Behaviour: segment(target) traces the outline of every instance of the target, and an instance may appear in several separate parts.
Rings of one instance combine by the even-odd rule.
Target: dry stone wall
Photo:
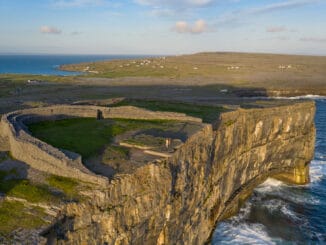
[[[82,165],[82,160],[80,155],[62,151],[32,136],[29,132],[25,124],[45,120],[54,120],[72,117],[96,117],[99,110],[104,118],[148,119],[176,120],[201,122],[201,119],[187,116],[185,114],[165,112],[155,112],[142,109],[136,107],[128,106],[112,108],[93,106],[79,106],[63,105],[59,106],[45,107],[17,111],[3,115],[0,124],[0,135],[7,144],[12,156],[19,160],[27,163],[34,168],[53,174],[67,177],[71,177],[102,185],[107,185],[107,179],[101,176],[95,175]]]

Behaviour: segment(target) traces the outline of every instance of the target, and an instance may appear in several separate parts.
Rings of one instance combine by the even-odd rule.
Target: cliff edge
[[[91,202],[80,204],[76,203],[68,204],[59,217],[56,223],[42,234],[48,238],[49,243],[68,244],[200,244],[208,242],[217,222],[235,213],[243,202],[251,193],[254,187],[261,183],[268,177],[273,177],[293,183],[304,184],[309,181],[309,164],[314,154],[315,132],[314,121],[315,107],[313,102],[304,102],[289,105],[262,109],[241,109],[231,112],[222,113],[219,120],[214,124],[206,126],[187,140],[172,156],[159,163],[150,163],[139,168],[131,174],[119,174],[110,183],[105,191],[94,192]]]

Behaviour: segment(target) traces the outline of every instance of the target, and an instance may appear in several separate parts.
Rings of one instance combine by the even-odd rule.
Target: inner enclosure
[[[185,122],[166,120],[144,120],[122,119],[106,119],[98,120],[95,118],[70,118],[59,120],[38,122],[29,124],[28,127],[32,135],[60,149],[76,152],[82,156],[84,165],[93,172],[111,178],[117,173],[128,173],[149,162],[159,161],[163,158],[168,157],[177,149],[192,135],[202,128],[204,124],[193,122]]]

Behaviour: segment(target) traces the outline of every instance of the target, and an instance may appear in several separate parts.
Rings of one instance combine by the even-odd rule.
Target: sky
[[[300,54],[326,55],[326,0],[200,0],[0,0],[0,53],[61,54],[180,54],[216,51],[279,53]]]

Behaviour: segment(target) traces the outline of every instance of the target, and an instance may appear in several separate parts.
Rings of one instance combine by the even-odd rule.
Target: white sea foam
[[[321,100],[326,99],[326,96],[316,95],[309,94],[309,95],[298,96],[288,97],[269,97],[272,99],[286,99],[293,100],[306,99]]]
[[[280,209],[280,210],[284,215],[288,217],[292,220],[297,221],[301,221],[302,224],[302,221],[300,217],[293,211],[290,209],[288,205],[283,205]]]
[[[255,190],[261,193],[266,192],[274,192],[287,185],[278,180],[272,178],[268,178],[266,181],[257,187],[256,188]]]
[[[297,186],[287,185],[280,181],[270,178],[268,178],[264,183],[256,187],[255,192],[256,192],[263,196],[268,195],[272,195],[281,199],[276,201],[287,200],[295,203],[306,204],[316,204],[321,203],[319,199],[313,196],[309,195],[302,195],[302,193],[295,190],[303,187]],[[323,174],[318,175],[319,170],[315,169],[314,165],[312,172],[312,183],[314,183],[318,180],[319,181],[323,176]],[[285,203],[278,203],[274,203],[270,205],[266,204],[270,210],[280,209],[282,205],[285,205]],[[309,188],[309,185],[305,186]]]
[[[213,240],[213,244],[230,244],[234,245],[247,244],[258,244],[256,245],[265,244],[276,244],[271,237],[267,234],[265,226],[261,224],[240,223],[236,225],[228,223],[222,223],[218,228],[214,235]],[[220,240],[222,237],[222,241]]]
[[[319,182],[325,177],[326,173],[326,161],[325,161],[313,160],[310,167],[310,179],[312,184],[315,184]]]
[[[289,100],[297,100],[304,99],[321,100],[325,100],[326,98],[326,96],[316,95],[308,94],[310,95],[295,96],[291,97],[279,96],[272,97],[258,96],[248,97],[244,97],[242,98],[255,100],[259,99],[274,100],[272,99]]]
[[[276,212],[280,210],[281,210],[282,207],[286,205],[285,201],[284,201],[277,199],[270,199],[272,200],[265,201],[260,205],[268,209],[271,213]]]

